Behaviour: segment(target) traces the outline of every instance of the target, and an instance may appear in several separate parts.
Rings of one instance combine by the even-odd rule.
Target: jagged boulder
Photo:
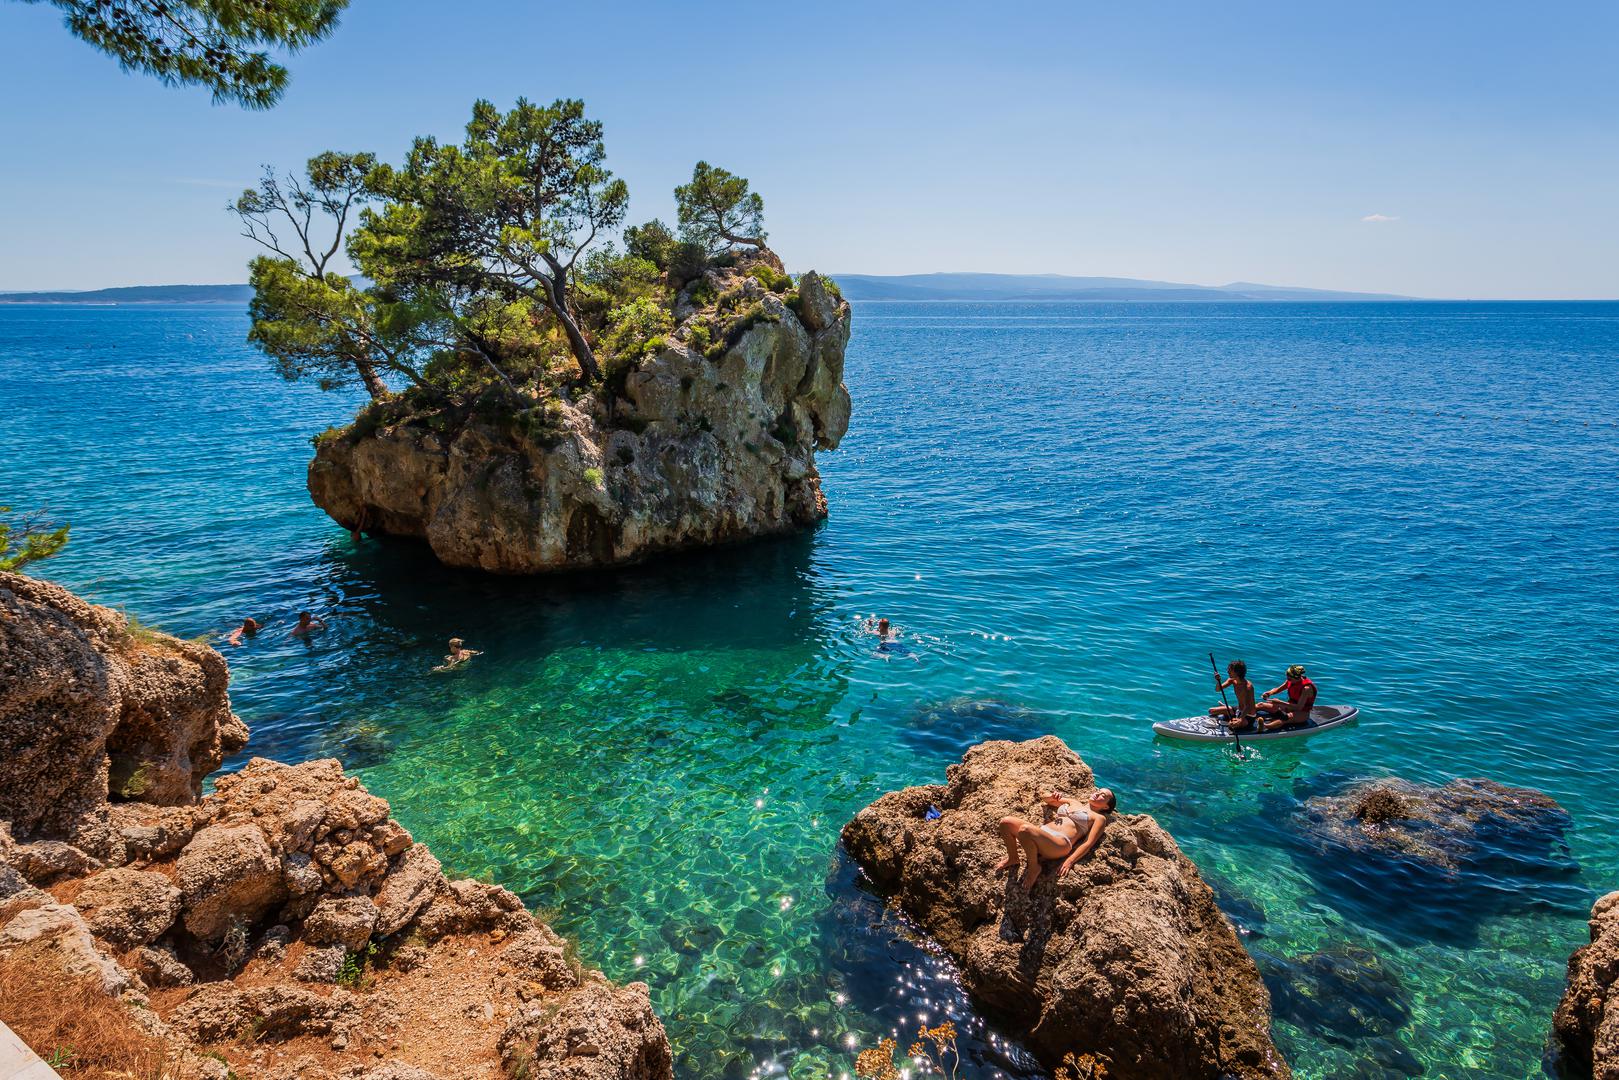
[[[246,931],[286,897],[279,863],[260,829],[246,824],[237,826],[215,825],[199,831],[179,856],[175,867],[182,896],[186,930],[205,941],[218,941],[234,926]]]
[[[142,946],[156,940],[169,930],[179,913],[181,893],[163,874],[127,868],[115,868],[93,876],[77,894],[73,901],[94,936],[121,946]]]
[[[1058,739],[1048,736],[1021,743],[994,741],[977,745],[947,771],[947,783],[890,792],[859,812],[843,829],[843,844],[880,892],[889,897],[955,960],[973,999],[1022,1038],[1043,1062],[1055,1068],[1069,1054],[1090,1055],[1113,1075],[1138,1080],[1236,1077],[1253,1080],[1291,1075],[1270,1037],[1269,998],[1258,971],[1197,870],[1165,831],[1146,815],[1115,814],[1098,849],[1061,879],[1048,869],[1027,897],[1017,883],[992,871],[1005,853],[996,829],[1004,815],[1042,820],[1041,794],[1054,788],[1077,794],[1095,786],[1090,768]]]
[[[124,614],[87,603],[59,585],[0,571],[0,819],[11,821],[17,840],[47,835],[70,841],[98,858],[122,861],[121,843],[108,821],[108,796],[154,803],[190,803],[199,795],[203,778],[246,742],[246,728],[228,707],[226,665],[217,652],[205,646],[146,631],[132,632]]]
[[[648,987],[640,982],[617,988],[598,976],[589,985],[567,995],[559,1013],[548,1016],[538,1003],[520,1010],[507,1024],[498,1042],[502,1062],[510,1076],[568,1077],[572,1080],[668,1080],[672,1075],[672,1052],[650,1004]]]
[[[850,399],[842,380],[851,308],[814,272],[804,274],[790,294],[772,293],[740,266],[693,283],[675,306],[681,325],[608,392],[549,398],[532,409],[544,420],[398,413],[398,402],[375,406],[365,422],[319,442],[307,476],[312,500],[345,527],[424,539],[446,564],[506,573],[527,573],[628,563],[662,551],[715,545],[811,527],[827,515],[814,452],[836,448],[849,423]],[[699,287],[723,299],[704,306],[690,299]],[[713,304],[730,304],[723,316]]]
[[[1589,925],[1591,942],[1577,949],[1569,959],[1566,989],[1554,1016],[1554,1030],[1566,1059],[1581,1070],[1587,1070],[1594,1080],[1619,1080],[1619,890],[1603,896],[1593,906]]]

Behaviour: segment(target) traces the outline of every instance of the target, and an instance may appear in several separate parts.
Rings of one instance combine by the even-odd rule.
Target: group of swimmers
[[[481,655],[481,651],[467,648],[463,639],[456,637],[448,641],[449,651],[442,664],[432,669],[435,673],[452,670],[476,656]],[[240,646],[246,640],[257,636],[269,624],[247,616],[242,624],[226,636],[227,643],[233,646]],[[326,623],[308,611],[300,611],[298,620],[290,635],[296,638],[302,638],[326,628]]]
[[[1227,687],[1234,691],[1238,703],[1234,706],[1224,703],[1209,708],[1209,715],[1226,721],[1226,727],[1235,732],[1250,730],[1276,731],[1308,725],[1317,693],[1315,685],[1307,676],[1306,667],[1298,664],[1288,666],[1284,683],[1263,693],[1256,702],[1254,685],[1247,678],[1246,664],[1239,659],[1228,664],[1226,680],[1215,676],[1216,690],[1222,693]],[[1285,702],[1272,699],[1284,691],[1288,694]]]
[[[263,623],[251,617],[246,617],[240,626],[227,635],[226,640],[231,646],[240,646],[246,639],[254,637],[270,623]],[[301,611],[298,616],[298,620],[290,635],[294,637],[305,637],[312,633],[326,628],[325,621],[314,617],[310,611]]]

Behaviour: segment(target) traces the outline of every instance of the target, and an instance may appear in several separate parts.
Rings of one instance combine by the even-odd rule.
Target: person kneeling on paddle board
[[[1317,694],[1316,686],[1306,675],[1305,666],[1295,664],[1287,669],[1285,683],[1263,693],[1261,702],[1257,706],[1261,714],[1267,718],[1263,725],[1263,731],[1273,731],[1304,726],[1309,723],[1311,709],[1315,702]],[[1289,698],[1286,703],[1270,700],[1285,689]]]
[[[1254,685],[1246,678],[1246,664],[1241,660],[1234,660],[1227,667],[1228,678],[1223,681],[1216,678],[1216,691],[1220,692],[1229,687],[1234,691],[1237,702],[1235,707],[1224,703],[1212,707],[1207,711],[1211,717],[1227,719],[1227,730],[1239,732],[1255,727],[1258,721]]]

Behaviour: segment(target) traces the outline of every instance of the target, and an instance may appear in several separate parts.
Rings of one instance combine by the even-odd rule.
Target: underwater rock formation
[[[177,1077],[410,1077],[416,1080],[487,1075],[616,1080],[669,1080],[673,1055],[643,983],[618,986],[576,962],[567,943],[499,885],[448,880],[431,854],[333,759],[288,766],[255,757],[241,772],[217,778],[213,794],[170,804],[202,779],[186,771],[240,744],[247,732],[229,710],[222,659],[214,651],[146,631],[133,647],[118,613],[85,604],[58,587],[8,575],[0,580],[0,665],[31,680],[0,697],[0,767],[8,770],[0,829],[0,964],[33,964],[43,976],[88,985],[142,1007],[128,1014],[146,1038],[160,1040]],[[136,712],[141,750],[160,782],[126,793],[133,801],[108,804],[107,788],[113,737]],[[48,789],[17,769],[40,748],[58,750]],[[5,1018],[25,1038],[31,1017]],[[165,662],[132,678],[145,656]],[[161,736],[169,717],[179,751]],[[43,802],[56,791],[63,813]]]
[[[1049,721],[1036,711],[1016,703],[993,698],[957,697],[921,704],[912,711],[898,734],[905,743],[917,750],[956,757],[981,741],[997,740],[1023,741],[1037,736],[1051,727]]]
[[[1458,779],[1436,787],[1392,778],[1360,782],[1337,794],[1307,799],[1301,814],[1302,829],[1324,847],[1343,854],[1377,853],[1411,859],[1451,872],[1485,855],[1482,846],[1493,833],[1525,830],[1547,838],[1561,837],[1571,819],[1552,798],[1532,789],[1513,788],[1485,779]]]
[[[1593,906],[1590,919],[1590,943],[1577,949],[1569,959],[1566,989],[1554,1016],[1554,1030],[1567,1061],[1596,1080],[1619,1080],[1619,890],[1603,896]]]
[[[385,402],[340,434],[320,440],[307,477],[312,500],[347,529],[424,539],[445,564],[505,573],[529,573],[630,563],[657,552],[716,545],[807,528],[827,515],[813,452],[837,447],[849,423],[850,399],[842,380],[850,307],[813,272],[803,274],[790,294],[773,292],[743,266],[712,270],[684,290],[674,308],[679,326],[604,393],[558,394],[522,417],[441,410],[394,416]],[[735,303],[730,316],[715,310],[715,303]]]
[[[1195,867],[1164,830],[1146,815],[1116,814],[1097,849],[1060,880],[1049,867],[1028,897],[1015,882],[992,872],[1004,853],[996,828],[1003,815],[1041,819],[1040,794],[1055,788],[1079,794],[1094,786],[1091,769],[1058,739],[1048,736],[1022,743],[991,741],[973,748],[947,771],[947,783],[889,792],[861,811],[843,828],[843,843],[880,892],[890,898],[953,958],[974,1001],[1025,1041],[1048,1067],[1059,1066],[1067,1055],[1090,1055],[1114,1076],[1136,1078],[1286,1078],[1291,1072],[1271,1042],[1269,997],[1256,968]]]
[[[1275,1016],[1330,1042],[1353,1049],[1356,1058],[1367,1066],[1366,1075],[1413,1076],[1422,1074],[1423,1066],[1400,1041],[1400,1033],[1412,1020],[1410,997],[1397,971],[1382,957],[1367,948],[1350,944],[1337,944],[1292,957],[1257,950],[1256,958],[1270,994]]]
[[[1371,780],[1319,777],[1301,783],[1293,799],[1273,799],[1264,818],[1289,821],[1282,835],[1298,853],[1300,864],[1320,883],[1322,898],[1362,926],[1372,926],[1401,942],[1441,941],[1462,944],[1472,942],[1482,921],[1501,912],[1553,908],[1582,913],[1588,900],[1564,837],[1572,821],[1565,810],[1543,793],[1480,779],[1464,779],[1433,786],[1392,778]],[[1410,903],[1388,904],[1389,894],[1410,897]]]

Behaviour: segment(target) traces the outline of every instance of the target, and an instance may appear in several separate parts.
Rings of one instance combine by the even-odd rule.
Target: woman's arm
[[[1090,830],[1084,842],[1077,846],[1073,852],[1064,860],[1059,869],[1059,876],[1065,875],[1072,866],[1091,852],[1098,844],[1106,825],[1106,818],[1099,815],[1093,815]]]
[[[1285,682],[1270,690],[1266,691],[1262,694],[1262,697],[1267,699],[1281,692],[1287,688],[1287,684]]]

